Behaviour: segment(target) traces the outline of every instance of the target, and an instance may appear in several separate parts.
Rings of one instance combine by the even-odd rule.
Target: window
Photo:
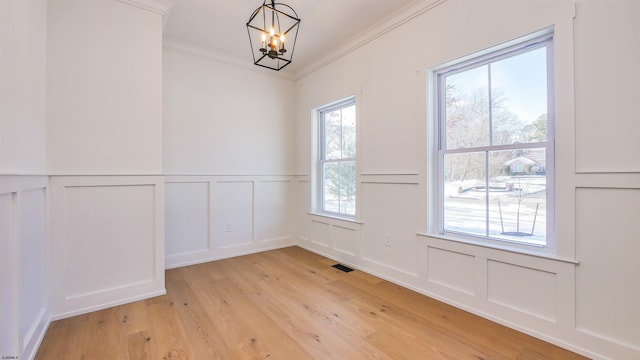
[[[350,98],[345,100],[322,108],[318,110],[318,132],[319,136],[318,163],[319,188],[318,192],[319,196],[318,203],[321,212],[333,214],[339,216],[355,217],[356,201],[356,107],[355,98]]]
[[[552,33],[508,47],[436,69],[433,73],[436,84],[435,92],[437,140],[434,155],[435,165],[435,212],[433,229],[440,234],[463,238],[476,238],[550,247],[553,228],[553,168],[554,150],[553,125]]]

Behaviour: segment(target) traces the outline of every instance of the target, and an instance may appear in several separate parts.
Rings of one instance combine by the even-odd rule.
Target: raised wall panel
[[[150,185],[118,186],[71,186],[66,188],[64,212],[66,217],[66,236],[59,245],[59,253],[65,259],[64,288],[70,298],[79,297],[113,288],[124,287],[136,282],[152,281],[154,277],[154,209],[154,188]]]
[[[323,247],[330,247],[331,241],[331,225],[323,222],[312,220],[311,223],[311,235],[310,239],[313,244],[319,245]]]
[[[213,209],[213,215],[214,237],[213,242],[215,248],[227,248],[251,244],[253,240],[253,181],[226,181],[224,182],[216,182],[214,186]]]
[[[475,276],[475,257],[471,255],[432,247],[428,247],[427,252],[427,281],[440,285],[471,295],[475,294],[475,286],[474,282]]]
[[[20,258],[18,283],[19,303],[19,334],[22,351],[28,348],[34,348],[39,333],[48,321],[48,310],[46,268],[48,260],[45,255],[46,224],[45,193],[44,187],[22,191],[20,199],[20,209],[19,250]]]
[[[38,346],[44,335],[50,321],[49,314],[47,264],[48,260],[45,240],[47,236],[46,207],[47,176],[0,176],[0,295],[0,348],[0,354],[6,357],[25,358],[29,359],[34,357]]]
[[[210,201],[209,190],[209,182],[178,182],[165,184],[165,245],[165,257],[173,256],[208,250],[210,242],[209,229],[210,218],[209,205]]]
[[[291,237],[291,203],[291,182],[287,180],[285,181],[262,181],[256,182],[255,201],[255,228],[256,236],[258,241],[272,241]]]
[[[311,208],[311,197],[309,193],[309,183],[306,177],[303,179],[299,178],[295,185],[296,189],[295,199],[296,201],[296,231],[298,235],[298,239],[304,241],[308,241],[310,237],[310,222],[309,217],[307,214]]]
[[[164,293],[164,185],[161,177],[51,177],[51,207],[58,210],[51,213],[52,233],[52,311],[54,319],[66,317]]]
[[[614,2],[590,1],[586,4],[578,4],[575,25],[576,30],[580,35],[575,38],[576,128],[576,168],[578,172],[640,172],[640,165],[637,156],[640,152],[640,143],[637,139],[640,104],[637,100],[637,85],[640,81],[640,48],[636,40],[640,31],[640,2],[633,0],[619,0]],[[606,71],[592,71],[597,68],[601,68],[606,64]]]
[[[580,261],[576,274],[576,326],[581,331],[633,347],[640,352],[640,312],[637,307],[640,302],[640,282],[638,278],[640,271],[640,244],[638,232],[640,208],[640,189],[581,188],[576,191],[576,229],[577,257]]]
[[[497,261],[489,260],[487,264],[487,293],[489,301],[545,320],[556,321],[556,274],[549,272],[508,263]]]
[[[17,315],[14,310],[17,304],[16,292],[14,288],[16,279],[15,259],[14,252],[15,243],[12,226],[14,219],[12,208],[13,198],[13,193],[0,194],[0,275],[0,290],[3,295],[0,298],[0,340],[0,349],[2,349],[4,354],[17,354],[17,331],[16,327]]]
[[[357,231],[354,229],[341,226],[334,225],[332,229],[332,236],[333,248],[338,251],[350,256],[357,256]]]

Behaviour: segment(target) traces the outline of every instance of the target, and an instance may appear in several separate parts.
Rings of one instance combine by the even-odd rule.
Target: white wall
[[[224,63],[187,48],[167,44],[163,53],[163,156],[166,179],[166,260],[167,268],[206,261],[294,244],[292,210],[294,192],[292,172],[294,160],[294,113],[295,97],[293,81],[234,64]]]
[[[76,1],[70,0],[53,0],[48,5],[47,104],[48,108],[47,129],[47,154],[48,172],[52,175],[135,175],[162,174],[162,125],[161,121],[162,71],[161,47],[162,35],[162,16],[117,0]]]
[[[162,175],[162,36],[163,14],[167,11],[162,2],[138,0],[132,1],[100,0],[92,1],[52,0],[48,2],[47,55],[47,150],[51,197],[51,232],[52,318],[57,319],[164,293],[164,179]]]
[[[47,233],[46,216],[47,178],[41,175],[45,173],[45,127],[46,15],[47,3],[43,0],[7,0],[0,3],[0,275],[0,355],[28,359],[34,356],[49,324],[48,288],[46,270],[47,259],[46,244]]]
[[[640,270],[634,255],[640,253],[634,226],[637,221],[640,182],[637,140],[639,107],[633,91],[640,79],[640,70],[633,65],[640,63],[640,3],[634,0],[598,1],[493,1],[449,0],[394,28],[297,81],[296,145],[298,175],[296,179],[298,242],[302,246],[533,335],[595,358],[629,359],[640,357],[637,304],[640,300],[640,283],[632,280]],[[556,247],[553,255],[528,254],[451,241],[427,235],[428,195],[427,187],[428,109],[427,69],[542,29],[555,26],[554,53],[556,103]],[[311,111],[326,102],[342,98],[346,89],[361,89],[360,218],[361,224],[306,214],[310,210],[311,168]],[[385,233],[390,235],[391,247],[384,246]]]
[[[237,175],[285,175],[291,173],[295,154],[291,151],[293,142],[293,117],[296,100],[293,81],[237,66],[194,55],[188,51],[169,47],[163,51],[163,147],[164,173],[170,175],[230,174]]]
[[[46,46],[46,1],[29,0],[29,1],[8,0],[0,2],[0,63],[0,174],[45,174],[45,124],[46,100],[45,96]]]

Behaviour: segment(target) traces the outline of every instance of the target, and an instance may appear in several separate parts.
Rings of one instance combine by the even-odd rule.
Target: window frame
[[[357,159],[358,155],[358,109],[356,96],[350,96],[343,99],[321,106],[315,110],[315,115],[317,119],[316,130],[317,134],[316,138],[317,144],[317,156],[315,156],[316,168],[316,174],[315,178],[316,186],[316,201],[315,211],[319,214],[331,217],[344,219],[353,221],[357,219],[358,211],[358,163]],[[332,211],[325,209],[324,178],[324,164],[331,163],[340,164],[344,162],[353,162],[356,170],[356,175],[354,179],[354,215]],[[355,140],[354,157],[334,159],[325,159],[325,127],[324,114],[334,111],[342,109],[353,106],[355,111]]]
[[[556,248],[555,229],[555,128],[554,56],[553,49],[554,38],[553,29],[547,29],[540,32],[511,41],[436,67],[428,70],[432,92],[429,101],[433,106],[430,129],[435,132],[430,137],[432,144],[429,157],[436,166],[429,167],[429,181],[430,185],[428,206],[429,210],[428,225],[430,235],[454,240],[497,245],[527,249],[540,248],[551,250]],[[486,219],[485,236],[444,229],[445,212],[444,205],[444,163],[445,155],[480,152],[488,154],[492,151],[524,149],[534,149],[545,148],[546,192],[546,224],[545,245],[535,244],[530,242],[492,237],[488,233],[488,214]],[[519,55],[542,47],[546,47],[547,85],[547,141],[498,145],[493,145],[490,134],[490,145],[480,146],[458,149],[446,149],[446,119],[445,110],[446,94],[445,77]],[[488,196],[485,203],[485,212],[489,205]],[[489,165],[487,157],[485,168]]]

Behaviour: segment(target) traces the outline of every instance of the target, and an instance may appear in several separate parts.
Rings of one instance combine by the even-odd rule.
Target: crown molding
[[[142,9],[156,13],[165,16],[169,11],[169,10],[173,5],[173,1],[169,0],[117,0],[126,4]]]
[[[296,79],[300,79],[333,62],[356,50],[404,24],[414,19],[446,2],[448,0],[416,0],[401,8],[384,19],[377,23],[369,27],[354,37],[348,42],[326,56],[310,65],[303,68],[296,73]]]
[[[256,72],[264,75],[271,76],[288,80],[295,81],[297,78],[291,74],[265,69],[246,62],[237,60],[229,57],[225,57],[213,52],[188,44],[166,40],[163,43],[163,49],[181,53],[219,63],[241,68],[247,70]]]

